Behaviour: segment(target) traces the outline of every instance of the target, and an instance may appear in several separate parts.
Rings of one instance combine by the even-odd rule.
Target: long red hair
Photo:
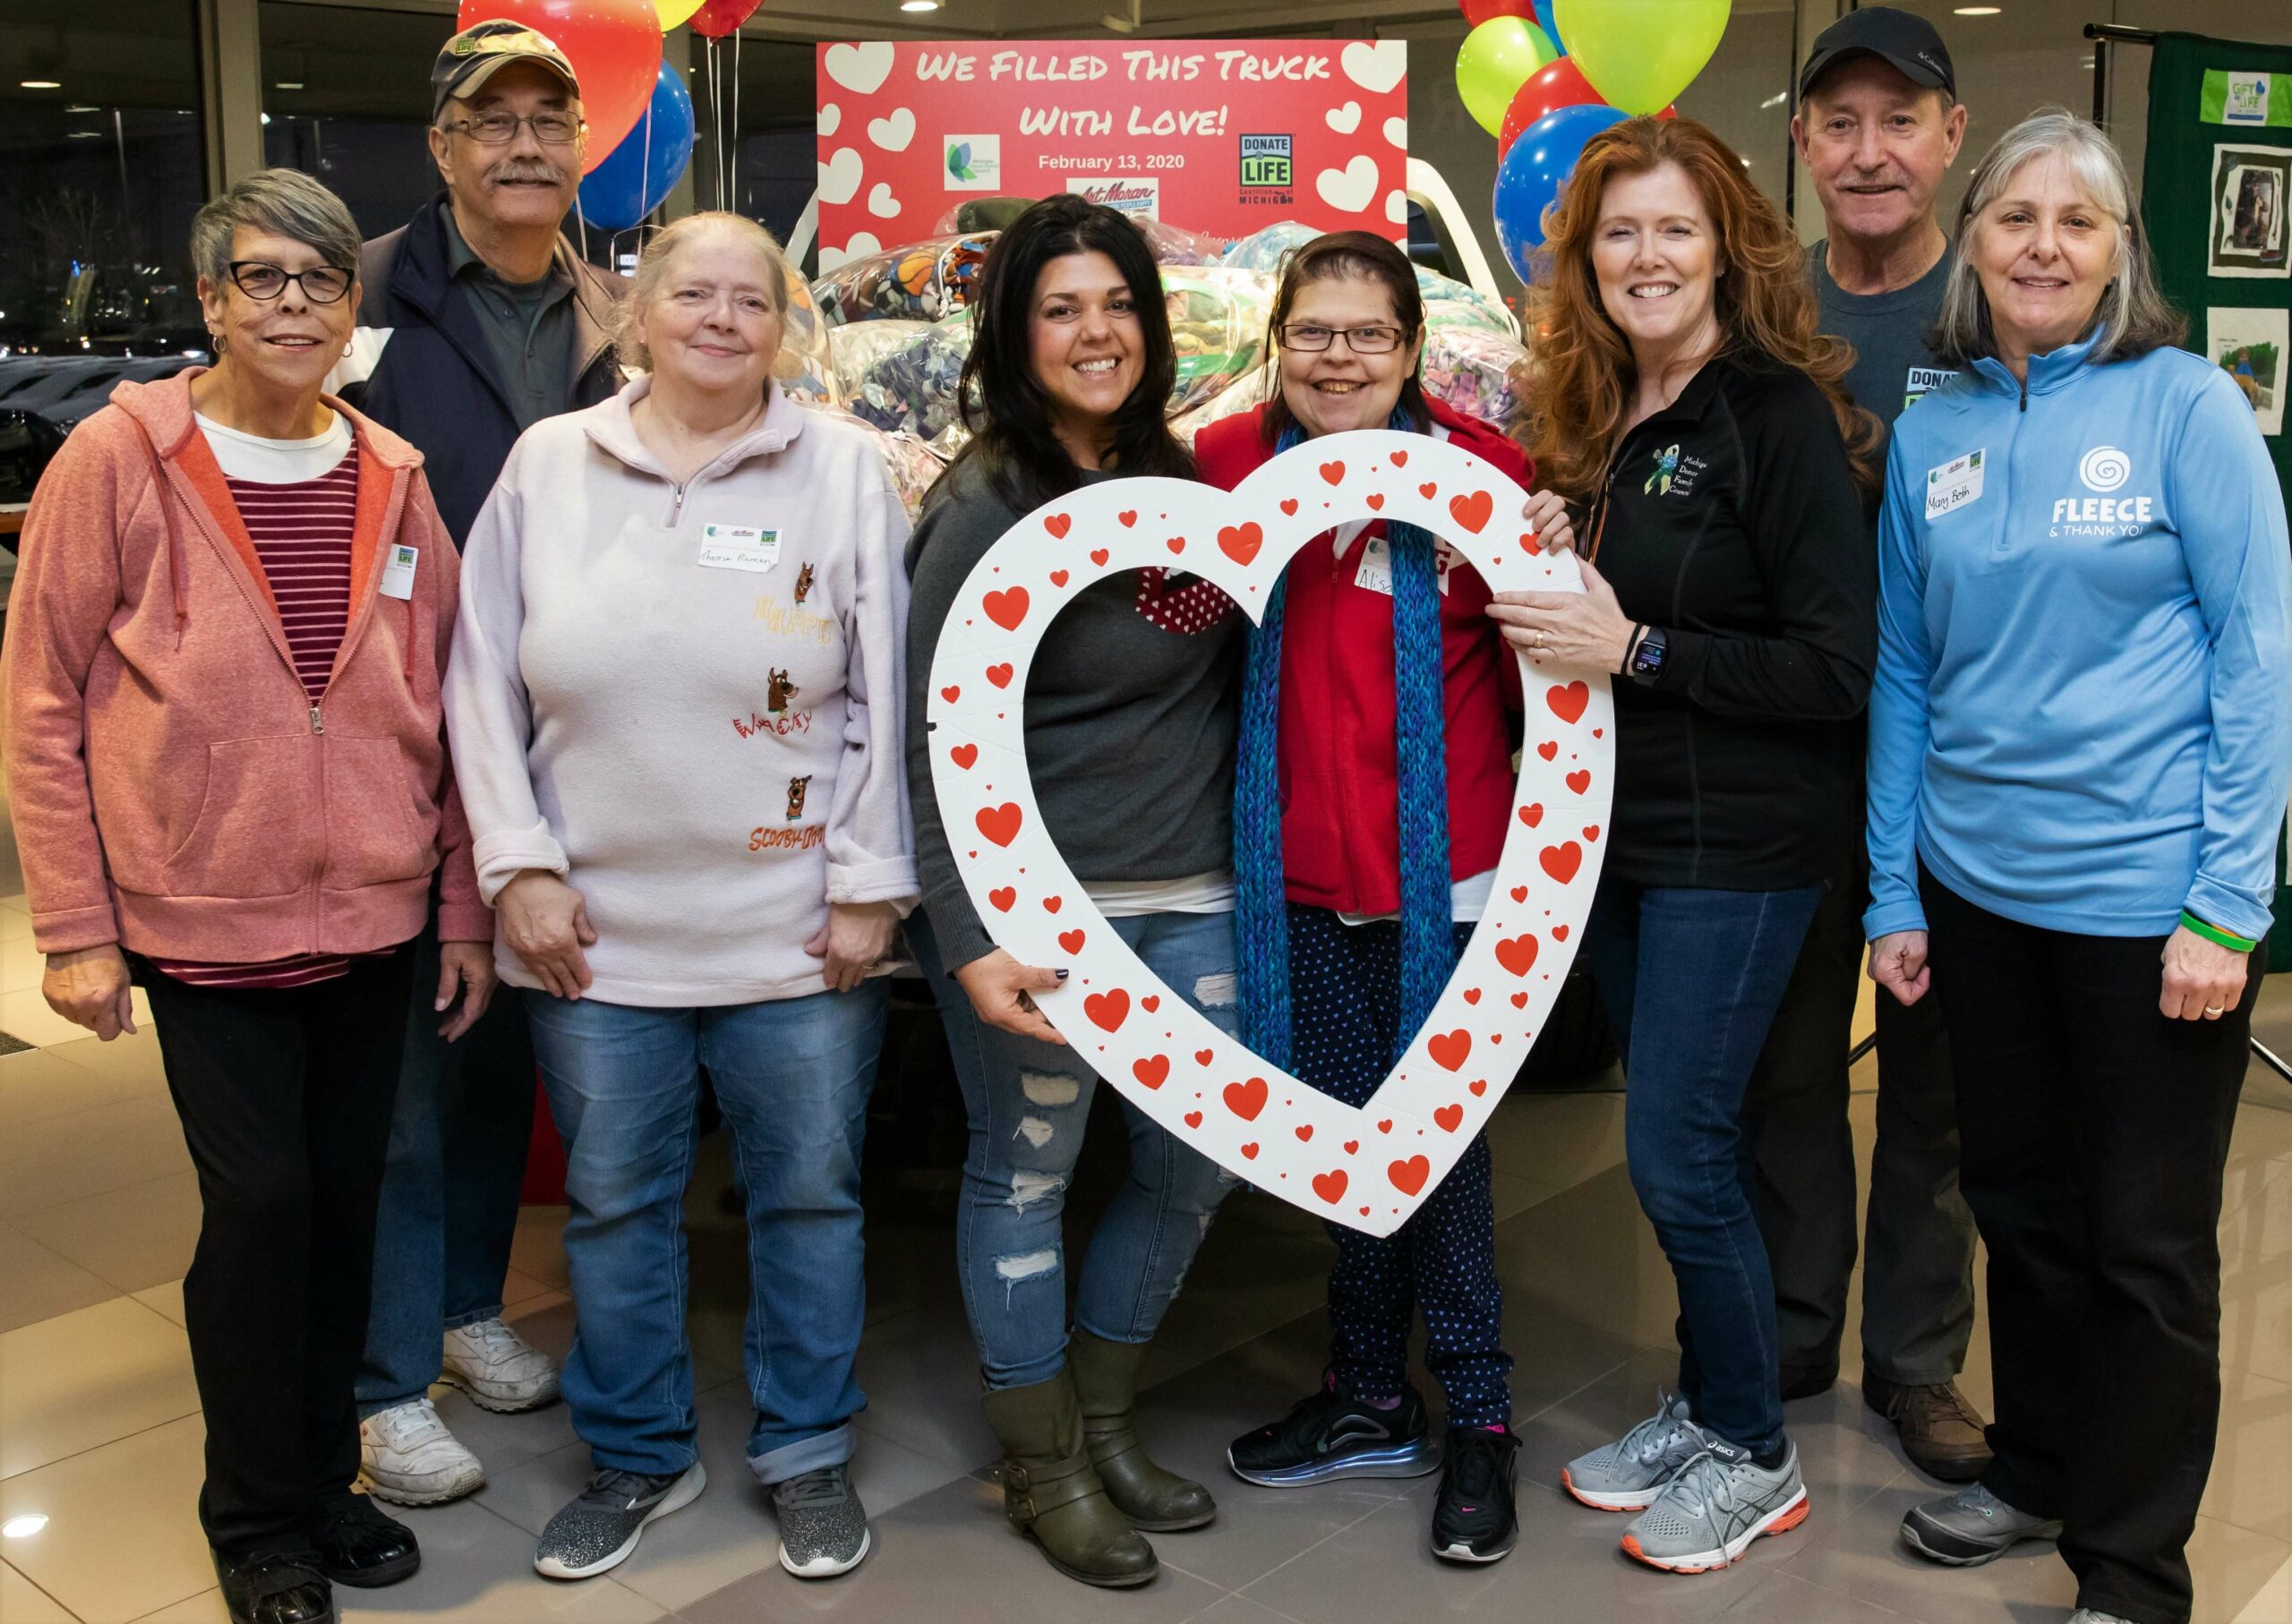
[[[1744,175],[1742,159],[1712,132],[1694,121],[1637,116],[1614,124],[1586,141],[1572,178],[1546,216],[1546,239],[1527,301],[1527,358],[1516,434],[1537,466],[1539,483],[1574,501],[1594,495],[1614,449],[1636,374],[1629,342],[1602,305],[1592,262],[1595,235],[1608,182],[1674,164],[1685,174],[1715,225],[1721,274],[1714,295],[1723,354],[1754,352],[1811,376],[1828,397],[1862,483],[1875,485],[1877,421],[1854,406],[1843,383],[1853,353],[1841,342],[1818,331],[1818,306],[1806,282],[1805,254],[1786,218]]]

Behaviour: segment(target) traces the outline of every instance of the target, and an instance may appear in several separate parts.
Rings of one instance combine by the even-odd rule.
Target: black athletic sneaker
[[[1432,1546],[1436,1556],[1454,1561],[1481,1563],[1497,1561],[1510,1552],[1518,1538],[1515,1492],[1518,1438],[1507,1429],[1450,1427],[1448,1435],[1445,1466],[1432,1524]]]
[[[1325,1375],[1321,1389],[1296,1404],[1283,1419],[1236,1440],[1228,1449],[1229,1466],[1242,1479],[1269,1487],[1296,1486],[1349,1477],[1405,1478],[1425,1475],[1439,1466],[1439,1450],[1432,1440],[1424,1406],[1413,1389],[1405,1389],[1397,1406],[1381,1410],[1340,1388],[1332,1372]]]

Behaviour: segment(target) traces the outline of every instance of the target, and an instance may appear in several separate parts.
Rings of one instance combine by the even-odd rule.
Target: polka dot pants
[[[1426,1366],[1444,1389],[1450,1424],[1485,1426],[1509,1423],[1509,1357],[1501,1345],[1501,1294],[1495,1270],[1490,1151],[1481,1134],[1415,1215],[1391,1236],[1378,1238],[1331,1224],[1339,1256],[1328,1285],[1333,1366],[1338,1380],[1366,1398],[1395,1397],[1407,1387],[1407,1343],[1415,1312],[1421,1307],[1427,1325]],[[1397,920],[1348,927],[1334,911],[1293,904],[1288,908],[1294,1066],[1296,1073],[1321,1091],[1356,1107],[1366,1101],[1386,1077],[1398,1046],[1401,930]]]

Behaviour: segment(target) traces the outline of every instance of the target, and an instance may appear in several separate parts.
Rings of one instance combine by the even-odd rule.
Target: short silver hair
[[[361,262],[362,237],[349,209],[338,196],[316,179],[293,168],[273,167],[252,172],[203,205],[195,216],[191,236],[191,255],[195,272],[219,288],[228,278],[233,238],[237,228],[247,227],[306,244],[327,262],[356,273]]]
[[[721,230],[756,250],[766,264],[774,313],[785,319],[790,304],[790,285],[794,273],[776,237],[755,220],[731,211],[710,210],[685,216],[651,234],[642,249],[628,296],[620,303],[613,333],[618,358],[625,367],[650,371],[652,360],[637,332],[638,319],[658,292],[675,252],[690,239]]]
[[[2182,340],[2187,323],[2158,288],[2152,256],[2131,200],[2131,188],[2121,156],[2107,134],[2090,122],[2057,107],[2033,114],[2002,134],[1977,166],[1959,209],[1954,257],[1931,345],[1938,359],[1958,367],[1998,353],[1988,303],[1976,268],[1975,239],[1981,218],[2024,167],[2041,158],[2060,157],[2097,208],[2123,227],[2114,278],[2098,303],[2095,320],[2102,336],[2090,357],[2097,363],[2134,357]]]

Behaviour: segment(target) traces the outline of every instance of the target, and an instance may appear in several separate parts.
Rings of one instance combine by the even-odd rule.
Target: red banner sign
[[[1285,218],[1327,229],[1373,228],[1398,236],[1406,220],[1407,47],[1403,41],[1113,41],[875,42],[820,45],[817,58],[820,268],[825,271],[851,258],[930,235],[943,217],[969,197],[1081,192],[1114,206],[1216,236],[1238,237]]]

